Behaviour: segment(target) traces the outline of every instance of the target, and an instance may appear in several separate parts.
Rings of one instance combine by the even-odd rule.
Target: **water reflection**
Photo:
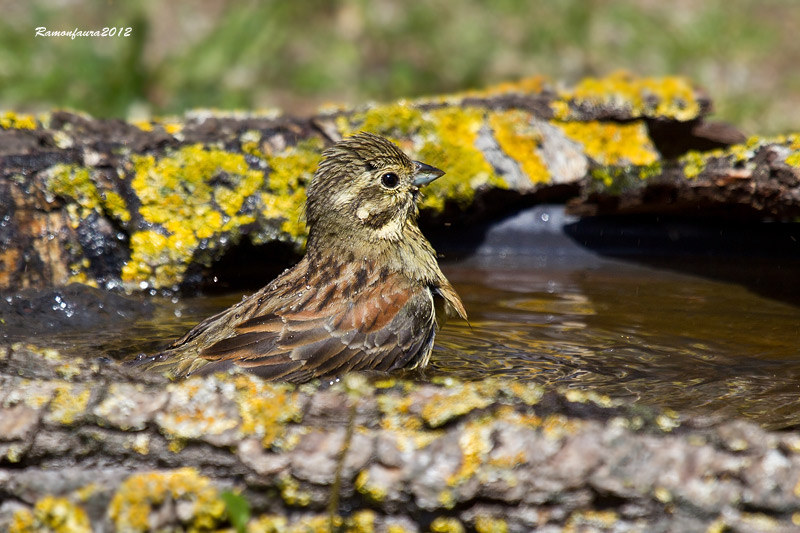
[[[471,249],[469,257],[444,263],[443,269],[465,301],[471,323],[453,320],[438,335],[428,374],[448,374],[471,380],[494,376],[591,390],[648,404],[703,414],[748,417],[767,427],[778,428],[800,425],[800,307],[785,299],[762,296],[779,292],[781,288],[768,286],[769,272],[762,263],[758,271],[761,279],[757,294],[751,285],[728,282],[726,275],[713,279],[644,264],[599,256],[562,235],[567,222],[561,210],[544,216],[534,209],[514,221],[493,226],[486,231],[484,243]],[[130,357],[140,352],[151,352],[183,334],[197,322],[240,300],[241,293],[224,296],[152,300],[155,310],[149,319],[116,320],[101,327],[47,334],[47,340],[67,353],[84,356]],[[743,261],[705,260],[705,269],[723,272],[729,266],[741,273]],[[41,344],[43,336],[26,331],[9,332],[7,327],[2,336],[8,341],[35,338]],[[774,283],[797,278],[784,267]],[[448,251],[448,243],[437,243],[437,249]],[[798,286],[786,287],[785,293],[797,292]],[[458,252],[458,243],[450,243],[449,249]]]
[[[454,373],[471,380],[491,375],[585,388],[654,405],[699,413],[750,417],[771,428],[800,424],[800,308],[763,298],[735,285],[611,260],[590,268],[529,268],[524,257],[498,271],[486,259],[447,266],[447,273],[465,299],[472,324],[451,323],[441,332],[432,361],[435,372]]]

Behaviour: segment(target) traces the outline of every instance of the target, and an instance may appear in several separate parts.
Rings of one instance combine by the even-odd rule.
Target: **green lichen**
[[[183,468],[177,470],[134,474],[122,483],[115,493],[109,505],[109,517],[116,530],[134,532],[150,530],[150,515],[169,500],[176,503],[185,502],[190,504],[189,519],[182,524],[188,531],[205,531],[220,527],[226,520],[226,507],[217,490],[212,484],[209,478],[199,475],[194,468]]]
[[[549,171],[538,153],[542,140],[542,134],[530,124],[530,114],[519,110],[507,110],[509,111],[491,112],[488,117],[489,124],[499,145],[504,152],[518,163],[523,172],[528,176],[532,183],[548,183],[551,178]]]
[[[619,194],[625,191],[642,187],[647,179],[662,174],[661,162],[657,161],[651,164],[639,167],[630,165],[621,167],[605,166],[592,168],[589,173],[599,188],[604,192],[611,194]]]
[[[572,109],[577,107],[584,108],[609,107],[628,111],[633,117],[656,117],[687,121],[699,117],[701,107],[696,89],[687,78],[675,76],[656,78],[640,78],[626,72],[618,72],[603,78],[584,78],[573,89],[562,91],[551,106],[555,117],[560,120],[568,120],[579,118]]]
[[[46,496],[36,502],[32,510],[25,509],[18,511],[14,514],[8,533],[36,533],[44,531],[59,533],[90,533],[92,529],[88,516],[84,509],[65,498]]]

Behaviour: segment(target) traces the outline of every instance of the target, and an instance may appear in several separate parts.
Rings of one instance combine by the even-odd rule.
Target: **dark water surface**
[[[438,335],[429,371],[472,379],[494,376],[586,389],[685,412],[748,417],[767,427],[777,428],[800,425],[800,301],[796,300],[800,279],[800,255],[793,252],[793,236],[766,229],[780,241],[767,246],[762,235],[744,236],[737,230],[727,236],[714,229],[700,237],[685,228],[655,223],[655,232],[674,244],[682,240],[680,250],[662,246],[653,232],[615,241],[625,231],[614,230],[607,240],[617,242],[616,248],[601,251],[623,257],[614,259],[590,249],[592,239],[603,242],[604,228],[576,228],[576,221],[565,217],[561,208],[539,206],[481,232],[481,245],[447,241],[447,228],[432,236],[438,250],[445,250],[443,268],[465,302],[471,322],[452,320]],[[74,354],[88,355],[99,350],[116,358],[151,350],[186,331],[199,320],[241,299],[241,293],[231,295],[154,301],[154,315],[140,320],[135,317],[99,331],[52,335],[52,342]],[[752,255],[718,245],[726,239],[741,246],[743,238],[761,251]],[[639,253],[622,252],[626,246],[640,247]]]

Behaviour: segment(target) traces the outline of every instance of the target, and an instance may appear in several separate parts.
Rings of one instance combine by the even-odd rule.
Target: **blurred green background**
[[[715,117],[736,124],[747,133],[769,134],[800,130],[800,39],[796,36],[800,13],[799,0],[624,0],[429,0],[421,3],[400,0],[246,1],[205,0],[160,2],[152,0],[0,0],[0,109],[36,112],[64,106],[104,117],[142,118],[202,107],[255,109],[277,107],[294,114],[310,114],[323,102],[357,103],[456,91],[541,74],[568,85],[585,76],[598,76],[623,68],[642,75],[683,74],[705,87],[715,102]],[[34,37],[36,26],[54,30],[91,30],[106,27],[132,27],[132,36],[103,38]]]

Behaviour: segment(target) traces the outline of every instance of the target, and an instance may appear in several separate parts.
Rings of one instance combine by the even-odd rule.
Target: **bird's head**
[[[422,163],[413,161],[394,144],[383,137],[363,132],[344,139],[323,152],[323,158],[307,191],[306,216],[311,236],[316,234],[369,241],[401,239],[404,225],[416,218],[418,212],[416,202],[421,187],[443,175],[443,171]]]

